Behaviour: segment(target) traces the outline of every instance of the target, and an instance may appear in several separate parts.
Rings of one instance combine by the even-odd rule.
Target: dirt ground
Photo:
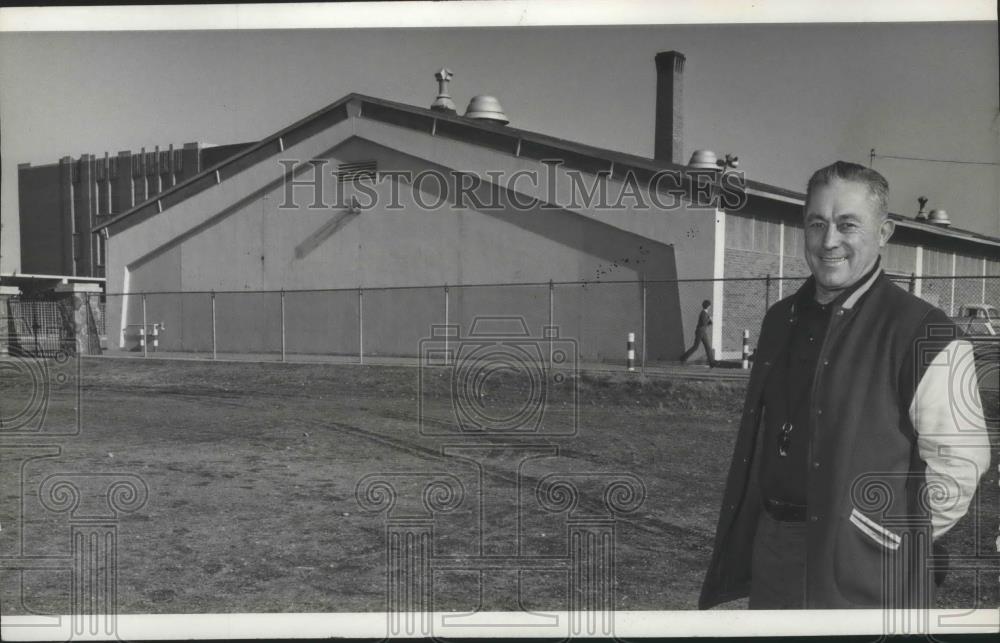
[[[89,358],[79,367],[81,435],[34,443],[58,445],[56,457],[15,463],[20,451],[3,448],[0,555],[65,556],[70,550],[70,516],[40,507],[38,487],[52,474],[135,474],[149,489],[145,505],[117,518],[117,602],[120,613],[299,612],[385,610],[388,581],[387,538],[402,527],[427,529],[425,501],[449,503],[446,495],[423,495],[429,480],[458,481],[456,507],[433,516],[432,554],[450,563],[433,572],[434,610],[566,609],[569,525],[614,530],[614,604],[625,610],[693,609],[709,557],[724,479],[729,463],[745,383],[648,380],[626,375],[581,377],[573,394],[572,379],[548,388],[541,419],[532,414],[539,383],[497,373],[460,407],[465,418],[511,418],[534,429],[507,436],[486,435],[472,423],[455,429],[452,370],[342,365],[241,364]],[[3,613],[69,613],[69,573],[64,569],[2,574]],[[953,556],[994,556],[1000,501],[995,465],[982,483],[977,506],[945,540]],[[940,592],[940,607],[996,607],[1000,602],[995,569],[981,572],[954,570]],[[644,499],[635,511],[608,515],[602,484],[640,480]],[[536,568],[518,573],[510,568],[477,572],[467,561],[481,552],[536,559]],[[391,513],[370,510],[383,498],[375,488],[364,507],[357,497],[358,482],[377,475],[394,486],[397,501]],[[581,494],[572,512],[554,487],[547,508],[536,487],[555,471],[576,482]],[[74,397],[62,389],[49,401],[47,424],[72,426]],[[23,403],[30,391],[9,374],[2,388],[7,408]],[[618,504],[635,506],[626,492]],[[25,518],[18,526],[19,502]]]

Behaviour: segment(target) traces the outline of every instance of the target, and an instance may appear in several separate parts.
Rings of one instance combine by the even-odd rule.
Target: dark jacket
[[[948,403],[950,380],[944,371],[924,367],[912,373],[916,354],[947,369],[947,355],[972,355],[968,342],[957,340],[947,317],[933,306],[893,285],[879,270],[840,305],[835,306],[818,361],[812,391],[809,427],[810,443],[807,506],[806,608],[917,607],[933,604],[932,570],[928,563],[932,537],[944,532],[965,512],[979,477],[989,464],[989,446],[984,422],[960,427],[973,439],[972,468],[932,454],[941,435],[955,434],[963,420],[948,421],[939,410]],[[780,301],[765,315],[723,500],[713,554],[698,605],[705,609],[749,594],[751,552],[760,508],[757,469],[764,386],[771,364],[784,348],[795,314],[795,296]],[[934,461],[934,480],[956,480],[951,498],[958,503],[931,520],[935,510],[924,498],[927,459]],[[923,342],[929,326],[947,331]]]

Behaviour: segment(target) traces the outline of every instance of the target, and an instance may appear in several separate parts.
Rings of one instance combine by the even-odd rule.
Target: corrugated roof
[[[526,143],[538,152],[557,153],[571,165],[588,171],[613,170],[616,177],[631,169],[650,172],[669,170],[685,172],[687,166],[647,158],[511,127],[485,123],[446,113],[355,93],[351,93],[165,191],[94,228],[94,233],[108,228],[108,234],[114,234],[152,216],[181,201],[268,157],[279,154],[283,149],[329,126],[353,116],[406,126],[433,135],[447,136],[514,155],[521,155]],[[891,217],[905,227],[945,237],[1000,247],[1000,239],[957,228],[942,228],[893,213]],[[746,185],[748,192],[787,203],[804,203],[804,193],[769,184],[747,180]],[[348,105],[354,105],[354,113],[348,113]]]

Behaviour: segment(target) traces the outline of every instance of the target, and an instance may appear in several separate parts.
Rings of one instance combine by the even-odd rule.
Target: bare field
[[[58,456],[2,468],[3,498],[0,537],[3,555],[18,551],[17,506],[23,492],[23,555],[57,555],[69,552],[68,517],[39,507],[38,487],[51,473],[128,473],[140,476],[150,492],[144,507],[120,515],[117,528],[118,610],[122,613],[297,612],[385,610],[388,567],[386,547],[388,513],[365,510],[355,495],[359,480],[378,473],[397,481],[397,511],[422,510],[421,484],[427,475],[448,474],[461,481],[462,502],[434,518],[434,556],[451,558],[450,567],[434,574],[434,609],[566,609],[567,570],[560,568],[480,573],[461,562],[498,546],[508,556],[565,558],[568,513],[541,509],[534,488],[554,470],[586,480],[628,475],[640,480],[646,497],[637,510],[615,516],[615,598],[618,609],[694,609],[711,545],[745,383],[647,380],[624,375],[581,376],[575,396],[567,386],[551,390],[537,431],[501,438],[455,430],[451,370],[417,368],[338,365],[241,364],[155,360],[84,359],[80,373],[82,430],[79,436],[36,442],[60,446]],[[14,572],[3,572],[4,613],[68,613],[69,573],[58,571],[25,573],[20,589]],[[983,481],[975,510],[945,539],[952,556],[994,556],[1000,501],[995,465]],[[940,590],[940,607],[996,606],[999,602],[996,570],[962,571],[954,569]],[[500,374],[490,379],[471,402],[485,412],[511,416],[533,392],[532,382]],[[472,459],[441,455],[444,448],[491,449],[498,467],[481,470]],[[52,396],[46,422],[69,424],[74,420],[73,397]],[[602,498],[581,494],[575,515],[602,512]],[[2,383],[7,407],[31,392],[13,380]],[[997,405],[996,395],[990,392],[983,402]],[[3,448],[5,461],[15,452]]]

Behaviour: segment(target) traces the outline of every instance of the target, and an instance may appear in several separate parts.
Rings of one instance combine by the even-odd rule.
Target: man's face
[[[830,183],[817,187],[807,200],[805,214],[805,258],[816,281],[816,298],[821,301],[832,301],[838,293],[854,284],[873,267],[882,248],[891,236],[894,224],[888,220],[882,221],[866,184],[836,179]]]

